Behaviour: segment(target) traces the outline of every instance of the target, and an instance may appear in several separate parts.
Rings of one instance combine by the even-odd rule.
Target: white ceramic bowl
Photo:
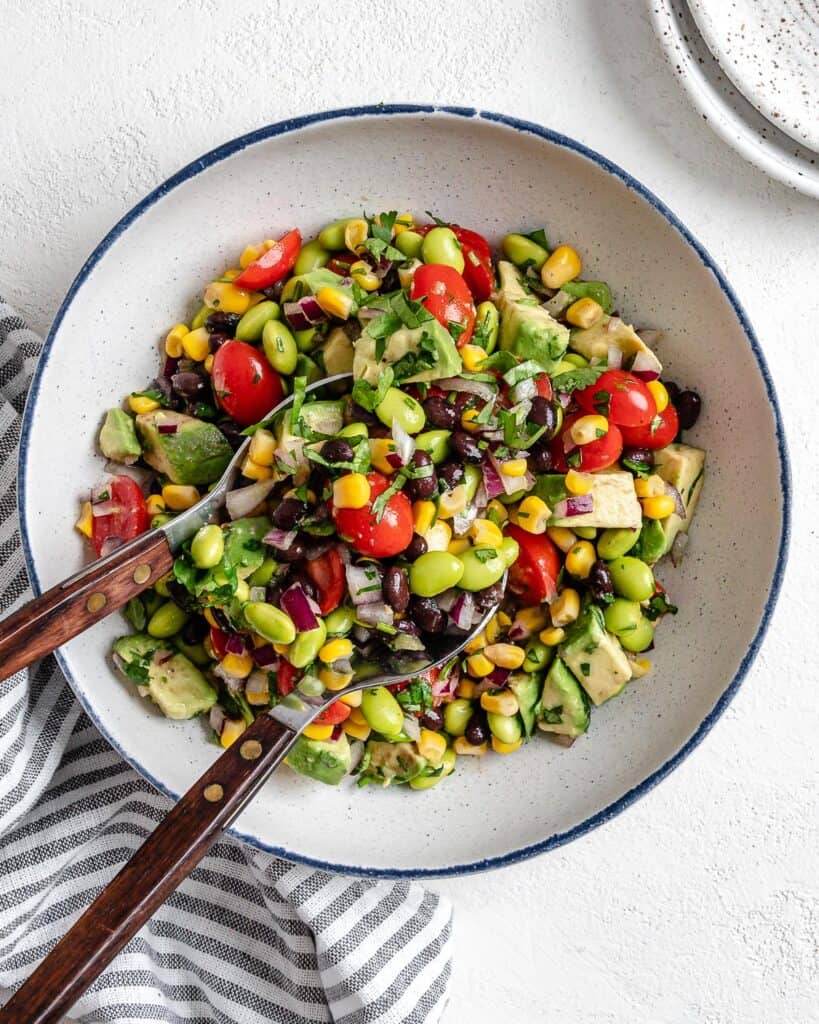
[[[325,787],[282,769],[238,820],[234,832],[259,847],[308,863],[356,873],[426,875],[465,872],[502,865],[551,848],[603,822],[661,779],[701,740],[734,693],[758,648],[779,588],[787,541],[788,473],[784,440],[772,385],[752,329],[713,261],[665,206],[625,172],[579,144],[534,125],[473,111],[409,107],[377,108],[323,114],[271,126],[221,147],[182,170],[138,205],[104,239],[81,270],[55,320],[36,375],[26,414],[20,465],[23,534],[29,569],[38,592],[73,572],[88,555],[73,527],[78,503],[103,470],[93,444],[102,412],[157,372],[157,341],[189,310],[198,290],[252,241],[298,224],[307,237],[327,221],[365,209],[431,210],[498,240],[508,230],[545,225],[550,238],[575,244],[583,256],[587,276],[610,281],[623,314],[638,325],[667,329],[660,351],[668,376],[702,391],[705,411],[690,440],[708,449],[707,479],[684,565],[659,572],[681,610],[659,630],[654,672],[593,713],[591,730],[568,751],[541,737],[515,756],[460,762],[456,775],[430,792]],[[64,647],[57,655],[81,702],[106,737],[145,776],[169,795],[183,792],[216,756],[201,722],[171,723],[115,675],[107,656],[113,638],[125,631],[117,614]]]

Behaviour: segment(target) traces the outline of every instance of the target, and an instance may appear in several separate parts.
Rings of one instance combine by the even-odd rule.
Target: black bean
[[[215,353],[222,345],[231,340],[231,336],[224,332],[214,332],[209,335],[208,341],[211,354]]]
[[[399,631],[411,636],[420,637],[420,631],[416,625],[410,619],[400,619],[395,622],[395,626]]]
[[[236,328],[241,318],[239,314],[220,311],[215,311],[209,315],[205,321],[205,326],[209,333],[225,333],[230,337],[234,337]]]
[[[409,603],[409,590],[405,572],[399,566],[392,566],[386,571],[383,582],[383,590],[386,601],[396,613],[404,613]]]
[[[354,452],[352,446],[346,441],[340,438],[327,441],[322,445],[321,454],[328,462],[351,462],[354,457]]]
[[[545,436],[551,438],[553,435],[557,426],[557,412],[554,403],[549,399],[537,395],[532,401],[532,406],[528,418],[533,423],[539,426],[548,426]]]
[[[681,389],[677,383],[673,381],[662,381],[665,387],[669,397],[670,403],[676,406]]]
[[[194,371],[181,371],[174,374],[171,379],[171,383],[175,392],[184,398],[189,399],[194,399],[204,394],[209,388],[209,383],[205,376]]]
[[[286,497],[277,505],[271,514],[271,521],[275,527],[288,531],[294,528],[299,521],[305,516],[309,509],[307,504],[295,498]]]
[[[200,615],[195,615],[190,618],[183,628],[181,634],[184,643],[192,646],[201,642],[208,633],[210,628],[208,622]]]
[[[504,588],[502,580],[488,587],[476,592],[474,596],[476,608],[482,612],[487,611],[502,600],[504,595]]]
[[[271,551],[275,560],[282,563],[292,563],[300,560],[305,557],[306,546],[304,542],[301,538],[297,537],[287,549],[278,548],[275,546],[271,546]]]
[[[481,710],[476,710],[469,719],[464,735],[468,743],[475,746],[479,746],[488,741],[489,735],[489,729],[485,713]]]
[[[548,444],[544,442],[537,442],[530,450],[528,461],[528,467],[531,472],[535,474],[550,472],[552,466],[552,455]]]
[[[452,429],[456,426],[458,418],[457,413],[453,405],[442,396],[431,396],[424,401],[423,406],[427,422],[430,426],[441,429]]]
[[[621,461],[625,464],[627,463],[637,468],[648,470],[652,468],[654,464],[654,456],[652,451],[646,448],[628,446],[623,448],[621,455]]]
[[[379,422],[376,416],[351,399],[348,405],[347,422],[360,422],[369,425],[373,425]]]
[[[611,572],[605,562],[601,560],[598,560],[592,565],[587,582],[592,597],[596,600],[605,603],[614,596],[614,589]]]
[[[411,561],[415,560],[427,552],[428,548],[426,540],[419,533],[414,533],[409,544],[403,553],[404,557]]]
[[[428,453],[419,449],[415,451],[409,465],[413,469],[429,467],[428,475],[411,478],[405,483],[404,490],[411,501],[429,499],[437,492],[438,484],[437,476],[433,466],[431,457]]]
[[[281,279],[269,287],[262,289],[262,292],[266,298],[273,301],[280,302],[285,283],[285,279]]]
[[[686,430],[693,428],[697,421],[701,412],[702,402],[698,393],[692,390],[684,390],[678,396],[675,403],[681,429]]]
[[[446,624],[446,615],[431,598],[426,598],[415,596],[411,599],[410,612],[413,620],[423,632],[437,634],[443,632]]]
[[[270,604],[271,604],[278,608],[283,591],[282,586],[278,583],[269,583],[265,589],[265,601]]]
[[[217,424],[216,424],[234,451],[247,439],[241,433],[241,428],[233,421],[229,419],[220,420]]]
[[[444,483],[447,489],[452,489],[464,481],[464,467],[458,463],[452,462],[447,462],[438,467],[438,476]]]
[[[477,439],[465,431],[455,431],[452,436],[451,440],[454,450],[465,463],[476,464],[483,462],[483,453],[478,444]]]
[[[421,719],[421,726],[432,731],[439,731],[443,728],[444,722],[442,713],[436,708],[429,708],[424,714]]]
[[[171,378],[163,374],[153,380],[146,390],[158,390],[163,396],[167,403],[172,403],[173,399],[173,391]]]
[[[466,409],[477,405],[478,403],[476,396],[468,392],[458,392],[455,396],[453,404],[457,414],[460,417]]]

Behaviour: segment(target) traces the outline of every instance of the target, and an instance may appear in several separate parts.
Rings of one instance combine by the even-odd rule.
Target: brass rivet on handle
[[[106,596],[101,592],[96,592],[90,595],[86,603],[87,611],[92,614],[95,614],[101,611],[105,606],[107,602]]]
[[[216,783],[207,786],[204,790],[203,795],[206,800],[213,803],[218,802],[223,798],[224,794],[223,788],[220,784]]]
[[[133,571],[133,580],[137,585],[141,585],[147,582],[151,574],[151,567],[147,564],[141,564]]]
[[[260,742],[256,740],[247,740],[241,744],[239,751],[242,758],[249,761],[255,760],[259,758],[262,752],[262,746]]]

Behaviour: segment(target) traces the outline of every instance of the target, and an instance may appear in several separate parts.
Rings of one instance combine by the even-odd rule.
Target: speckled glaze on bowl
[[[610,281],[623,314],[641,327],[666,327],[660,353],[670,378],[702,390],[705,410],[690,440],[708,449],[708,475],[686,559],[678,570],[666,565],[659,573],[681,610],[660,629],[654,672],[593,714],[590,732],[567,751],[540,737],[515,756],[460,761],[457,774],[432,791],[330,789],[282,769],[238,820],[234,832],[257,846],[306,863],[360,874],[417,876],[465,873],[506,864],[550,849],[607,820],[660,780],[699,742],[728,703],[759,647],[779,586],[787,547],[789,482],[785,444],[773,388],[752,330],[719,270],[676,218],[638,182],[598,154],[535,125],[476,111],[411,107],[381,107],[328,113],[271,126],[230,143],[188,166],[145,199],[112,230],[84,265],[57,316],[37,372],[26,414],[20,464],[23,535],[29,569],[38,592],[78,568],[88,554],[73,528],[78,500],[102,473],[93,444],[103,411],[156,372],[158,339],[195,304],[195,294],[250,241],[298,224],[307,236],[329,220],[365,209],[432,210],[497,239],[508,230],[545,225],[551,239],[574,243],[583,255],[586,276]],[[116,676],[106,656],[113,638],[125,630],[115,615],[64,647],[58,657],[82,703],[111,743],[154,784],[172,796],[183,792],[217,755],[202,722],[170,723]]]

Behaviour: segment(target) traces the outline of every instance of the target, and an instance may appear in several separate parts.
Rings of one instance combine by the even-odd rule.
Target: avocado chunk
[[[540,681],[539,676],[533,673],[520,673],[511,674],[507,684],[518,700],[519,712],[523,723],[524,733],[527,740],[532,734],[535,722],[536,708],[540,692]]]
[[[301,735],[287,757],[287,764],[298,773],[329,785],[337,785],[350,770],[352,762],[351,748],[346,734],[342,733],[337,740],[314,740]]]
[[[665,544],[662,554],[669,552],[678,533],[688,531],[694,513],[699,499],[704,479],[705,452],[698,448],[679,443],[673,443],[655,453],[655,472],[679,491],[687,515],[683,518],[674,513],[661,522],[665,536]]]
[[[300,409],[297,425],[293,423],[291,415],[283,415],[277,429],[277,461],[289,472],[293,473],[302,468],[306,477],[309,464],[304,452],[304,448],[309,439],[303,435],[312,433],[324,435],[335,435],[343,428],[343,401],[338,400],[307,402]],[[316,442],[314,446],[320,449],[322,442]]]
[[[536,298],[526,293],[521,274],[513,264],[501,260],[498,265],[501,285],[498,295],[498,302],[501,316],[500,337],[500,349],[510,351],[523,360],[535,360],[548,374],[555,370],[569,344],[569,329],[555,320]]]
[[[618,640],[606,631],[602,612],[597,605],[588,605],[574,625],[559,651],[560,657],[578,680],[595,705],[599,705],[620,693],[632,675],[632,668]]]
[[[397,383],[428,381],[457,375],[462,370],[462,361],[451,335],[436,319],[425,319],[418,327],[400,326],[386,338],[376,339],[369,331],[378,320],[370,322],[355,343],[353,371],[356,380],[362,379],[376,387],[387,367],[392,367]],[[384,344],[382,358],[377,358],[378,344]]]
[[[551,665],[544,682],[537,711],[538,726],[540,730],[574,738],[587,731],[590,719],[588,698],[573,675],[562,661],[557,657]]]
[[[628,368],[636,356],[641,353],[645,364],[642,369],[647,371],[652,370],[659,376],[662,371],[662,365],[655,355],[642,340],[632,327],[619,319],[605,315],[590,328],[571,330],[571,348],[588,359],[596,358],[607,363],[610,346],[615,345],[622,351],[624,368]]]
[[[189,485],[207,485],[219,479],[230,461],[233,453],[225,437],[215,425],[181,413],[166,409],[158,409],[152,412],[140,414],[136,419],[137,430],[144,446],[144,460],[173,483]]]
[[[572,529],[579,527],[608,528],[624,528],[637,529],[642,525],[642,510],[635,491],[633,475],[624,471],[601,472],[590,474],[591,489],[589,493],[593,501],[592,511],[578,515],[550,520],[550,525],[568,527]]]
[[[329,335],[322,349],[325,369],[328,376],[332,376],[343,373],[353,372],[354,356],[353,343],[343,328],[335,328]]]
[[[183,654],[168,648],[160,641],[142,633],[120,638],[114,643],[113,651],[118,666],[124,675],[141,687],[146,687],[148,695],[166,717],[177,720],[190,719],[210,709],[217,700],[217,692],[197,667]]]
[[[406,783],[422,774],[427,766],[427,760],[419,754],[414,745],[408,742],[392,743],[385,741],[368,741],[359,774],[363,785],[367,782],[376,782],[385,785]]]
[[[102,453],[107,459],[127,465],[133,464],[142,454],[142,448],[137,438],[133,419],[121,409],[115,408],[108,411],[99,434],[99,446]]]

